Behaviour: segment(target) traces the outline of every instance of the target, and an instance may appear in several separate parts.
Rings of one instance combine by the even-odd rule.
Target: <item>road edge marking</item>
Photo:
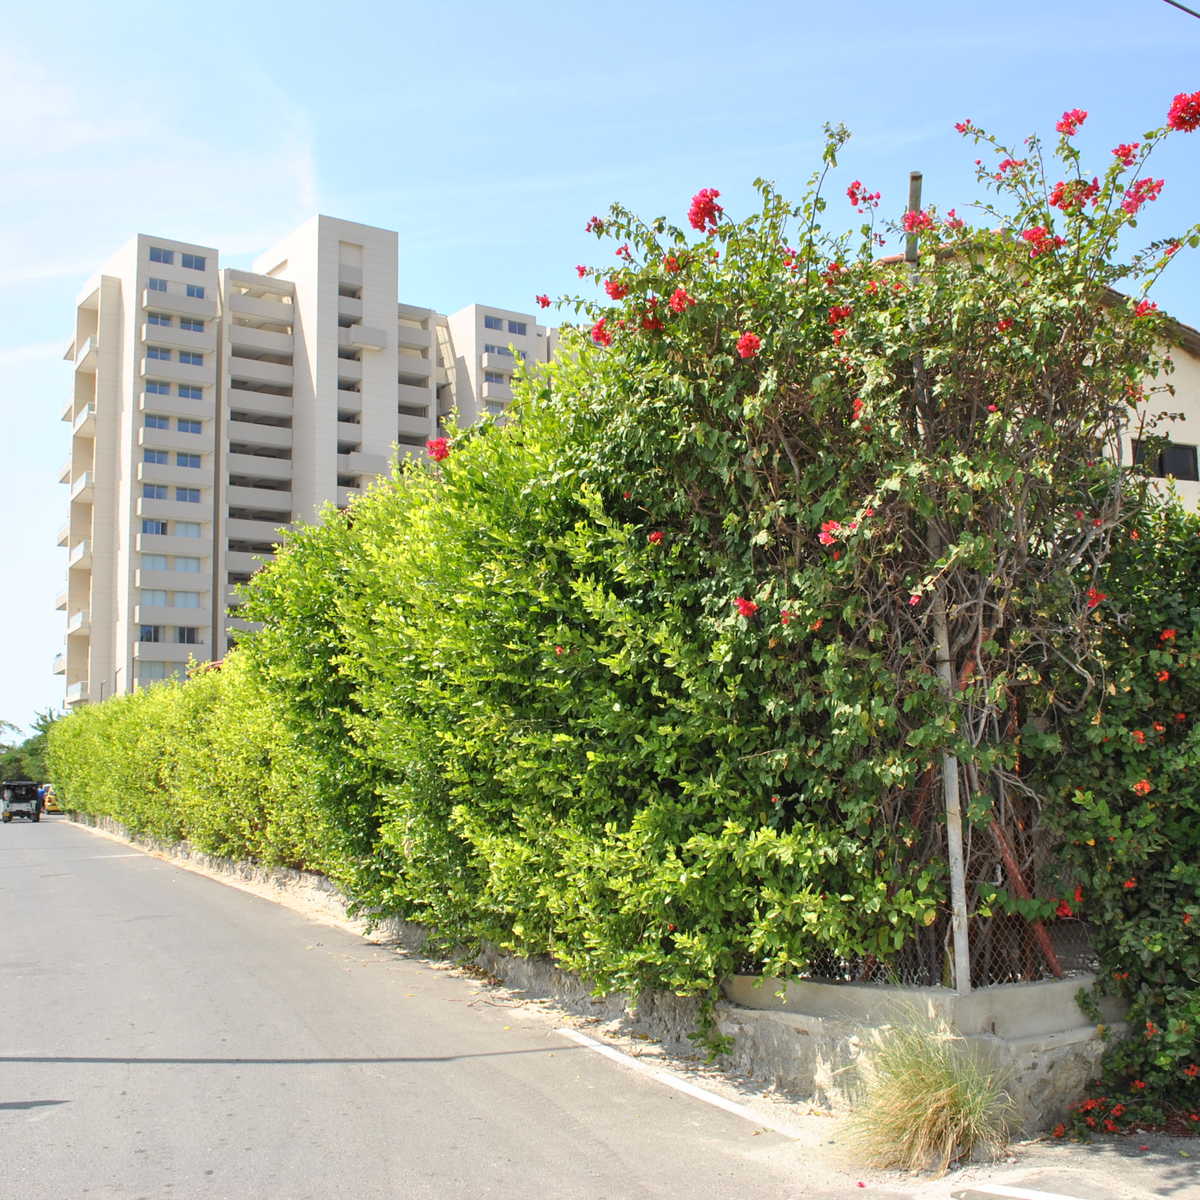
[[[750,1122],[761,1128],[767,1128],[791,1140],[802,1141],[805,1135],[788,1125],[677,1077],[664,1070],[651,1066],[600,1041],[569,1027],[558,1027],[555,1032],[621,1065],[653,1079],[693,1098],[709,1104]]]

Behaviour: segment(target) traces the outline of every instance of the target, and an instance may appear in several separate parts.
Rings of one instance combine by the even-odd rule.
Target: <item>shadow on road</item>
[[[27,1101],[16,1101],[0,1102],[0,1110],[26,1110],[46,1106],[54,1106],[69,1103],[67,1100],[29,1100]]]
[[[263,1058],[157,1057],[0,1056],[0,1064],[136,1065],[230,1065],[235,1066],[258,1065],[364,1065],[449,1062],[488,1057],[571,1052],[587,1048],[580,1046],[564,1045],[553,1047],[436,1056],[354,1057]],[[60,1101],[40,1101],[35,1103],[63,1103]]]

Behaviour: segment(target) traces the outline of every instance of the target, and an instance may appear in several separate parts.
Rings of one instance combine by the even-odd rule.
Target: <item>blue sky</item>
[[[973,178],[974,149],[951,128],[965,116],[1015,142],[1034,130],[1050,135],[1060,112],[1080,106],[1091,114],[1077,141],[1102,166],[1111,147],[1160,124],[1175,93],[1200,89],[1200,21],[1159,0],[1067,0],[1063,3],[820,4],[758,0],[544,5],[363,3],[148,5],[22,5],[6,14],[0,57],[0,145],[7,176],[0,230],[0,540],[5,582],[0,598],[0,718],[25,726],[35,711],[61,703],[61,680],[49,672],[64,629],[52,599],[64,586],[65,564],[54,535],[66,518],[66,490],[55,479],[70,450],[66,426],[58,420],[71,375],[61,356],[71,332],[73,298],[90,273],[136,231],[218,246],[225,266],[239,266],[316,211],[399,230],[402,300],[450,311],[472,301],[528,310],[536,292],[573,292],[576,263],[596,260],[583,222],[616,199],[644,214],[669,213],[682,224],[690,196],[701,187],[717,187],[729,212],[744,213],[759,174],[796,197],[816,161],[823,121],[842,121],[854,131],[833,196],[855,177],[882,191],[885,215],[900,215],[909,170],[924,171],[926,200],[964,211],[979,194]],[[1143,228],[1159,235],[1200,219],[1199,132],[1170,139],[1154,166],[1168,185]],[[1200,326],[1197,258],[1182,256],[1156,295],[1161,306]]]

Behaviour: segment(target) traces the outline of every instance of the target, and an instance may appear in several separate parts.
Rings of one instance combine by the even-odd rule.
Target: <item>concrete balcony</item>
[[[86,471],[71,483],[70,500],[91,503],[94,497],[94,484],[93,477],[90,471]]]
[[[229,312],[237,316],[269,324],[293,326],[295,306],[281,297],[247,295],[231,287],[226,293],[226,304]]]
[[[362,393],[340,388],[337,391],[337,404],[339,412],[347,412],[361,415],[362,407]]]
[[[91,545],[90,540],[84,539],[71,547],[68,558],[68,569],[90,569],[92,564]]]
[[[290,523],[292,516],[292,492],[243,486],[229,486],[227,496],[228,508],[242,508],[280,514],[280,524]]]
[[[213,401],[204,399],[188,399],[172,395],[164,395],[149,393],[141,393],[139,400],[139,411],[196,419],[213,418]]]
[[[347,443],[360,443],[362,434],[362,426],[358,424],[339,421],[336,426],[337,436],[337,441],[342,444]]]
[[[290,428],[266,425],[250,422],[231,420],[227,426],[228,442],[232,444],[246,445],[274,449],[290,449],[293,444],[293,434]]]
[[[139,483],[159,484],[176,487],[212,488],[214,476],[212,465],[203,465],[198,468],[181,467],[176,465],[139,462],[136,466],[136,478]]]
[[[252,574],[259,569],[267,562],[271,561],[273,556],[269,554],[254,554],[242,551],[227,551],[227,570],[232,572]]]
[[[199,331],[182,329],[175,325],[169,326],[146,324],[141,325],[141,337],[143,341],[172,348],[208,354],[216,351],[216,322],[207,322],[204,330]]]
[[[208,607],[157,606],[138,604],[134,606],[134,623],[139,624],[147,624],[173,626],[205,626],[211,623],[211,614]]]
[[[166,292],[144,289],[142,293],[142,307],[148,310],[201,318],[213,318],[218,313],[215,292],[202,298],[188,297],[181,286],[176,285],[179,289]]]
[[[66,611],[68,604],[68,593],[64,591],[56,595],[55,604],[55,611]]]
[[[76,409],[76,398],[72,395],[64,404],[60,414],[60,419],[65,422],[73,422]]]
[[[135,514],[138,518],[165,520],[178,520],[196,522],[205,522],[212,520],[212,510],[210,501],[207,497],[200,503],[163,499],[152,499],[145,497],[136,497]]]
[[[409,378],[430,379],[432,372],[432,364],[430,359],[408,354],[401,354],[398,358],[398,375],[405,383]]]
[[[246,350],[271,354],[292,356],[293,348],[293,339],[292,334],[233,324],[227,327],[227,340],[231,348],[231,353],[237,355]]]
[[[229,360],[229,372],[232,380],[243,380],[291,388],[293,381],[293,368],[291,364],[279,364],[232,354]]]
[[[228,390],[229,406],[231,411],[273,417],[290,417],[294,408],[291,395],[282,396],[233,386]]]
[[[72,431],[74,436],[94,438],[95,434],[95,421],[96,409],[95,404],[88,402],[74,416],[72,424]]]
[[[148,553],[194,557],[207,557],[211,551],[211,539],[206,532],[203,536],[194,538],[169,535],[162,535],[139,533],[134,536],[135,550],[140,553]]]
[[[383,474],[388,468],[388,458],[382,455],[358,451],[353,453],[337,455],[337,474],[342,475],[351,475],[363,477],[372,477]]]
[[[415,416],[399,413],[397,417],[397,432],[431,438],[435,436],[434,425],[429,416]]]
[[[433,391],[429,386],[421,387],[403,384],[397,384],[397,402],[399,406],[428,409],[432,404],[434,397]]]
[[[73,612],[68,619],[66,630],[67,636],[90,633],[90,613],[84,610]]]
[[[214,366],[215,360],[211,354],[202,367],[171,360],[155,359],[144,357],[139,360],[139,370],[142,377],[198,386],[212,385],[214,378]]]
[[[361,383],[362,377],[362,365],[360,361],[349,359],[344,359],[339,357],[337,361],[337,373],[339,385],[344,381]]]
[[[500,371],[510,375],[516,369],[517,360],[512,356],[488,352],[484,352],[481,356],[481,364],[484,370]]]
[[[193,572],[166,570],[153,570],[139,567],[134,572],[135,586],[142,588],[180,592],[192,592],[206,594],[210,592],[211,579],[208,571]]]
[[[397,344],[402,347],[412,348],[420,350],[428,350],[432,343],[432,334],[430,330],[418,328],[400,323],[397,327]]]
[[[67,522],[59,529],[57,537],[57,546],[64,547],[70,544],[70,522]]]
[[[145,448],[205,454],[210,454],[214,448],[214,439],[210,423],[205,431],[199,434],[185,433],[179,431],[142,427],[137,430],[137,444],[139,448]]]
[[[133,647],[133,657],[137,661],[163,662],[185,664],[193,658],[199,661],[208,661],[211,657],[208,641],[194,644],[180,644],[172,642],[148,642],[136,641]]]
[[[66,656],[64,652],[60,651],[55,656],[52,662],[52,673],[56,675],[65,675],[66,671]]]
[[[292,478],[292,464],[290,460],[239,453],[232,453],[227,457],[226,468],[228,475],[266,481],[278,481],[290,483]]]
[[[507,384],[502,384],[486,382],[481,385],[481,395],[484,400],[491,400],[512,401],[512,388]]]
[[[387,336],[384,330],[355,323],[347,328],[343,327],[338,330],[338,345],[370,350],[381,350],[387,347]]]
[[[73,471],[73,467],[72,458],[68,458],[63,464],[58,474],[57,479],[58,483],[67,484],[71,483]]]
[[[226,536],[231,541],[248,542],[274,545],[281,541],[283,535],[281,531],[284,527],[273,522],[241,518],[230,518],[225,525]]]
[[[75,362],[75,371],[83,373],[92,373],[96,372],[97,352],[97,341],[94,336],[90,336],[76,347]]]
[[[363,313],[363,304],[361,300],[338,295],[337,303],[339,316],[352,318],[356,321],[361,321]]]
[[[78,704],[87,702],[89,698],[88,684],[87,680],[81,680],[67,686],[65,700],[68,705]]]

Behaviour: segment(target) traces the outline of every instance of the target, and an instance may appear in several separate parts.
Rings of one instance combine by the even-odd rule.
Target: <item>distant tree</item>
[[[8,722],[0,722],[0,777],[7,779],[26,778],[40,782],[47,778],[46,743],[48,730],[63,714],[48,709],[37,714],[32,723],[33,733],[22,741],[14,741],[14,735],[19,737],[20,729]]]

